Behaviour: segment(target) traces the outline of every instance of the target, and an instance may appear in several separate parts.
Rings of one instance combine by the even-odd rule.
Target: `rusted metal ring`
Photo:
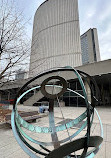
[[[51,99],[54,99],[62,95],[67,89],[67,83],[65,79],[59,76],[53,76],[51,77],[50,77],[44,80],[41,85],[41,91],[44,96]],[[45,87],[50,80],[52,80],[53,79],[58,79],[60,83],[61,83],[63,88],[62,89],[59,93],[55,94],[51,94],[46,91]]]

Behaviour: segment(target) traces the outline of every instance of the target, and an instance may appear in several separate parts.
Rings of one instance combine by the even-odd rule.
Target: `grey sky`
[[[111,1],[109,0],[78,0],[79,2],[79,10],[80,24],[80,28],[81,34],[88,30],[90,28],[97,28],[98,32],[99,42],[101,57],[102,61],[103,60],[111,58]],[[19,10],[23,10],[25,18],[27,19],[31,17],[31,20],[29,25],[27,25],[27,31],[29,36],[31,37],[32,35],[33,20],[34,16],[36,10],[43,1],[44,3],[44,0],[15,0],[15,2]]]

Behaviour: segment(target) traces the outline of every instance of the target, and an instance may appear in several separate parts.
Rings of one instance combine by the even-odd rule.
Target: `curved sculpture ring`
[[[78,158],[93,158],[99,150],[102,142],[103,140],[103,129],[102,125],[101,120],[97,111],[95,108],[95,106],[99,100],[99,90],[95,81],[92,77],[87,74],[83,72],[78,70],[78,71],[70,67],[66,67],[62,68],[59,68],[51,70],[48,71],[40,74],[33,78],[24,85],[19,91],[15,99],[15,102],[13,106],[13,109],[11,117],[11,123],[13,132],[16,139],[18,143],[22,148],[30,157],[35,158],[45,157],[46,158],[64,158],[62,157],[69,158],[73,157]],[[42,95],[48,99],[49,101],[49,114],[48,112],[49,120],[49,126],[47,127],[30,124],[24,120],[23,119],[19,114],[17,110],[17,105],[22,98],[26,95],[32,91],[33,90],[41,91]],[[54,109],[54,103],[55,99],[58,103],[58,107],[59,105],[59,98],[67,91],[68,91],[77,95],[83,99],[84,99],[86,106],[86,110],[76,118],[73,119],[63,123],[64,124],[56,124],[55,126]],[[76,91],[70,88],[67,83],[70,77],[68,75],[68,79],[64,79],[63,75],[59,76],[60,72],[66,74],[67,72],[75,75],[79,82],[83,93],[83,95],[82,95]],[[97,115],[100,123],[101,131],[101,135],[99,136],[92,136],[91,133],[91,129],[93,122],[94,117],[94,113],[95,111]],[[46,134],[50,134],[51,136],[51,141],[42,141],[35,139],[29,135],[24,131],[24,129],[36,133]],[[44,80],[40,82],[42,83],[36,83],[37,86],[33,87],[34,88],[30,87],[26,92],[25,89],[30,83],[38,81],[36,80],[45,76],[49,76]],[[91,92],[91,102],[88,100],[87,93],[84,83],[85,82],[87,82]],[[67,131],[68,135],[68,137],[62,138],[63,139],[58,138],[58,132],[62,132],[63,131]],[[84,130],[82,129],[86,129],[86,132],[84,136],[80,138],[76,137]],[[33,147],[29,142],[29,141],[39,146],[39,148],[36,148],[35,145]],[[73,131],[74,132],[70,135],[68,130],[72,129]],[[80,127],[75,130],[75,127],[79,125],[80,123]],[[63,117],[64,119],[63,113],[60,106],[60,110]],[[94,148],[89,151],[88,148],[90,147]],[[81,151],[78,155],[76,152],[81,150]],[[51,91],[47,92],[47,87]],[[53,149],[49,148],[51,147],[55,148]],[[41,148],[42,150],[39,149]]]

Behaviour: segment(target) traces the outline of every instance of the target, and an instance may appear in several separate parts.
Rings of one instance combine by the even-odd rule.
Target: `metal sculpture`
[[[22,148],[30,157],[35,158],[40,158],[40,156],[42,156],[46,158],[63,158],[61,157],[69,158],[73,157],[78,158],[93,158],[98,151],[99,151],[101,144],[103,140],[103,130],[101,120],[97,111],[95,108],[96,103],[99,101],[99,91],[97,85],[95,81],[92,77],[87,74],[83,72],[78,70],[78,71],[70,67],[66,67],[64,68],[59,68],[47,71],[38,75],[26,83],[19,91],[15,99],[15,104],[14,102],[11,118],[12,129],[15,137],[18,143]],[[43,127],[30,124],[21,118],[21,117],[18,113],[17,109],[17,105],[22,98],[31,91],[36,89],[40,90],[43,95],[44,96],[49,99],[49,127]],[[64,122],[64,124],[59,125],[55,125],[54,114],[54,102],[55,98],[59,103],[59,97],[64,94],[64,93],[67,90],[74,93],[84,99],[86,104],[86,111],[76,118],[68,122]],[[82,89],[83,93],[83,95],[82,95],[75,91],[67,87],[67,80],[66,80],[58,74],[61,72],[73,72],[76,76],[77,80],[78,79]],[[35,133],[50,134],[51,136],[52,141],[48,142],[39,141],[26,134],[23,129],[25,129],[24,128]],[[91,127],[93,123],[94,113],[95,111],[97,115],[100,123],[101,131],[101,135],[99,136],[91,136],[90,133]],[[65,130],[67,131],[77,125],[83,121],[85,122],[81,125],[79,129],[71,135],[70,136],[68,132],[68,135],[69,136],[63,139],[62,140],[58,139],[57,133]],[[35,81],[41,77],[46,76],[44,75],[49,76],[40,84],[36,83],[37,86],[31,88],[24,92],[23,91],[25,88],[27,86],[34,81]],[[87,94],[83,80],[86,81],[90,88],[91,92],[91,102],[88,101]],[[55,93],[51,93],[47,92],[46,87],[51,88],[51,87],[60,89],[60,91]],[[87,128],[86,133],[83,138],[75,139],[84,128]],[[44,150],[42,151],[37,149],[31,145],[30,145],[29,141],[30,141],[38,145]],[[80,150],[83,149],[83,150],[80,156],[80,154],[76,154],[76,151]],[[53,146],[55,148],[52,150],[50,150],[49,146]],[[93,147],[93,149],[89,151],[88,150],[89,147]],[[56,80],[56,84],[54,84],[53,80]],[[53,73],[57,73],[57,75],[53,75]]]

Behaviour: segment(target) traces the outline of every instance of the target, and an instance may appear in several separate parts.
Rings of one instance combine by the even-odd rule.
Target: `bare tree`
[[[24,68],[26,67],[22,66],[28,63],[26,59],[29,57],[30,51],[30,39],[29,41],[25,30],[25,26],[27,22],[24,22],[24,18],[22,13],[17,11],[15,7],[14,8],[14,3],[11,1],[2,0],[1,4],[0,5],[0,80],[4,78],[4,77],[8,79],[9,79],[10,76],[14,76],[13,75],[16,71],[16,70],[24,67]]]

